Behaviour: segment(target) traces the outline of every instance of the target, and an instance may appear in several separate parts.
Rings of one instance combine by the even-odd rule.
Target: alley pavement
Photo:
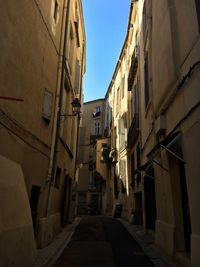
[[[64,250],[58,261],[54,265],[54,267],[117,267],[133,267],[131,266],[139,267],[143,266],[148,267],[152,267],[154,266],[150,259],[145,254],[143,250],[121,223],[117,219],[94,216],[83,217],[75,232],[69,245]]]
[[[72,224],[66,226],[63,230],[54,240],[50,245],[42,249],[38,250],[37,258],[32,267],[48,267],[52,266],[57,267],[99,267],[103,266],[108,267],[144,267],[178,267],[178,264],[155,246],[153,240],[152,236],[148,235],[142,227],[131,224],[121,219],[114,219],[110,217],[94,216],[85,216],[81,218],[77,217]]]

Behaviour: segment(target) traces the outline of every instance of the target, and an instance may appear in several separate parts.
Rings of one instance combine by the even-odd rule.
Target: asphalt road
[[[61,256],[55,264],[54,267],[144,267],[155,267],[152,263],[144,253],[140,246],[138,244],[119,221],[115,219],[102,217],[98,216],[87,216],[82,219],[75,232],[70,243],[64,250]]]

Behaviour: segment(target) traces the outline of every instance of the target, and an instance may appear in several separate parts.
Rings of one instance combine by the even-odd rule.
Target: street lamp
[[[77,98],[76,98],[71,102],[72,108],[72,114],[62,114],[59,116],[63,116],[65,117],[70,116],[74,116],[78,115],[79,118],[80,116],[81,110],[80,112],[81,107],[80,100]]]
[[[72,101],[71,105],[72,103],[72,111],[75,116],[78,115],[80,115],[80,112],[81,106],[80,102],[78,98],[76,98]]]

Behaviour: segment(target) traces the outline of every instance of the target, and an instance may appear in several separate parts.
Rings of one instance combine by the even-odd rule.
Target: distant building
[[[69,0],[33,1],[22,1],[15,3],[9,0],[1,4],[1,36],[0,49],[2,55],[0,59],[0,78],[1,82],[0,91],[0,154],[11,162],[18,163],[22,168],[30,204],[34,231],[38,247],[46,246],[60,230],[62,225],[73,220],[75,207],[75,180],[77,137],[79,122],[79,116],[74,116],[71,104],[75,98],[81,101],[82,95],[82,80],[85,69],[85,34],[81,0],[73,1]],[[16,225],[16,229],[12,229],[12,238],[15,239],[15,232],[24,230],[21,225]],[[1,234],[8,230],[0,229]],[[12,214],[12,218],[14,221],[16,215]],[[24,211],[18,209],[18,213]]]
[[[79,154],[78,164],[80,168],[79,170],[77,192],[78,196],[78,200],[77,214],[83,214],[87,213],[87,209],[88,205],[92,205],[98,211],[96,212],[101,212],[102,204],[102,185],[106,177],[101,176],[100,172],[97,172],[96,165],[96,150],[97,140],[103,136],[104,126],[104,113],[105,103],[104,99],[97,99],[97,100],[86,102],[84,103],[83,108],[82,123],[80,129]]]

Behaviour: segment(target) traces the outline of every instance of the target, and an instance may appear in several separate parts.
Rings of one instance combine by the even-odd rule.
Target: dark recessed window
[[[100,134],[100,122],[95,122],[95,136],[99,136]]]
[[[49,91],[46,89],[44,91],[43,106],[43,112],[42,116],[44,120],[48,123],[50,122],[51,118],[52,108],[53,94]]]
[[[146,3],[144,3],[143,12],[142,22],[143,28],[143,39],[145,39],[147,27],[147,23],[146,8]]]
[[[57,0],[55,0],[54,9],[54,15],[53,15],[55,23],[57,22],[58,14],[58,4]]]
[[[55,187],[58,188],[59,188],[60,184],[61,176],[61,168],[57,166],[56,172],[55,183]]]
[[[196,5],[197,19],[198,19],[199,31],[200,33],[200,0],[195,0]]]
[[[145,57],[144,70],[144,87],[145,103],[145,107],[147,107],[149,100],[149,74],[148,59],[148,55],[147,53]]]
[[[94,111],[93,113],[93,117],[96,117],[100,115],[101,111],[101,107],[99,106],[97,106]]]

